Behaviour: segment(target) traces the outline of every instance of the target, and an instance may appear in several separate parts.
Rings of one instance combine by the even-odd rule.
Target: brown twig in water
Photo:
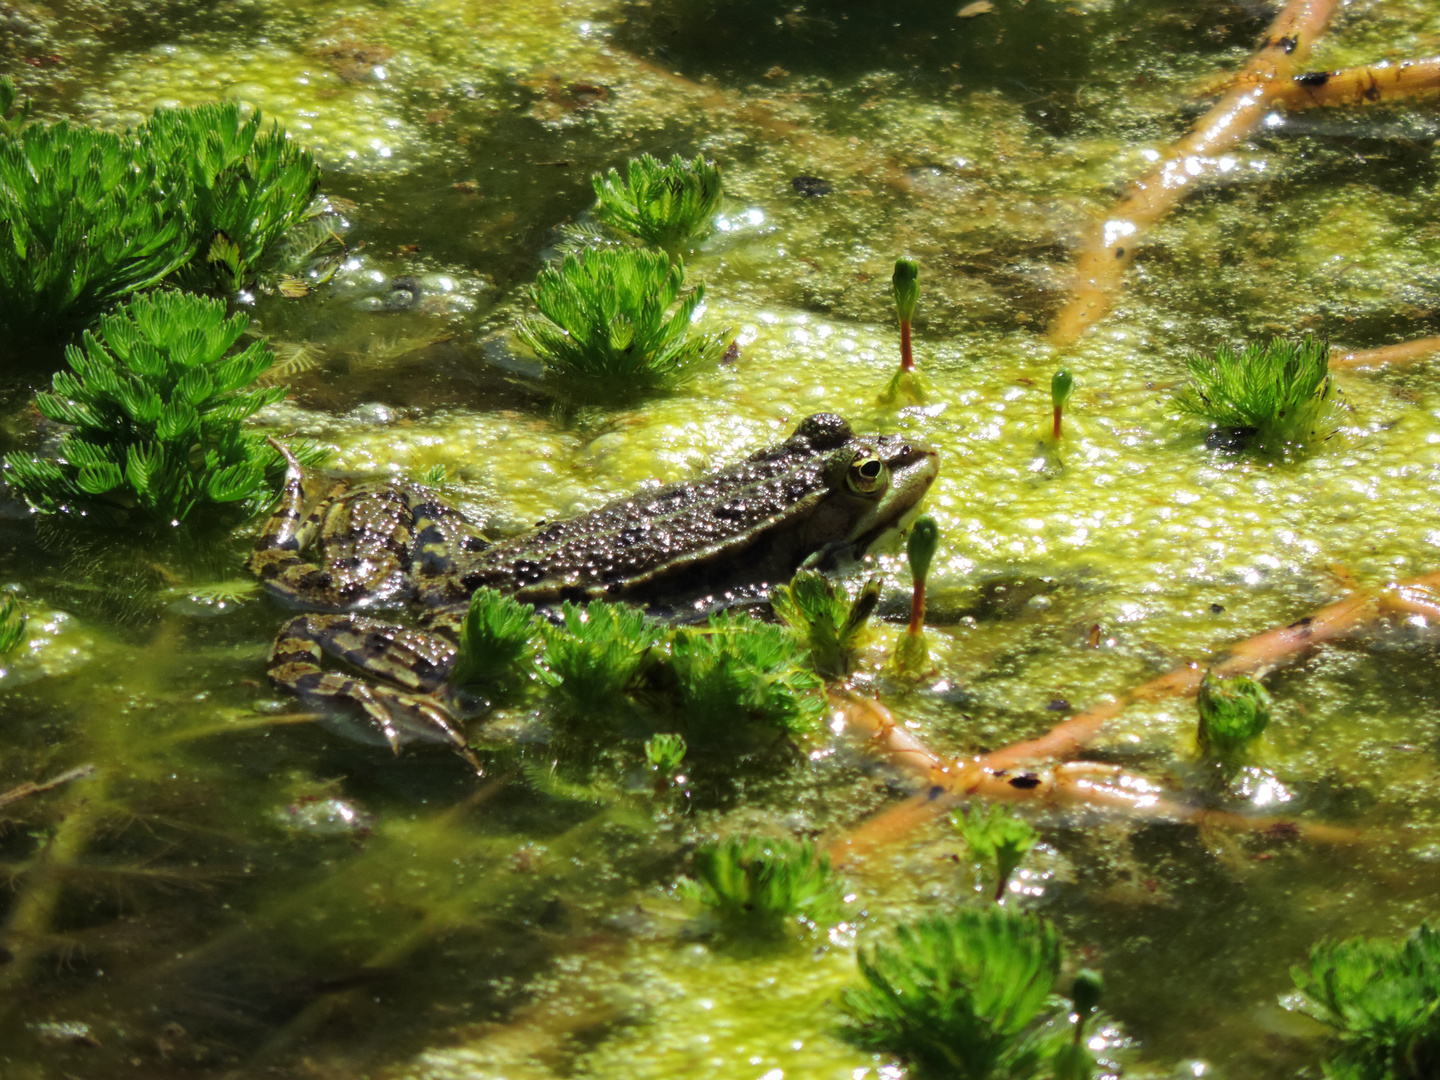
[[[1375,368],[1387,365],[1399,365],[1416,361],[1440,352],[1440,337],[1427,337],[1406,342],[1364,350],[1345,352],[1339,349],[1333,349],[1329,363],[1330,370]]]
[[[1373,104],[1411,97],[1440,90],[1440,56],[1394,63],[1385,62],[1328,72],[1313,72],[1297,75],[1274,88],[1272,99],[1293,111],[1315,107],[1355,104]]]
[[[1191,662],[1107,702],[1096,705],[1059,724],[1044,735],[971,759],[948,760],[929,750],[876,701],[836,697],[849,723],[868,733],[878,748],[928,785],[926,792],[861,824],[836,847],[835,856],[869,848],[904,833],[962,798],[1045,799],[1114,806],[1135,797],[1135,782],[1106,790],[1065,789],[1046,782],[1039,772],[1025,772],[1018,786],[1013,769],[1062,760],[1076,754],[1098,735],[1105,723],[1138,701],[1195,694],[1206,669],[1224,675],[1253,672],[1299,654],[1310,647],[1350,632],[1388,612],[1411,612],[1434,618],[1440,614],[1440,575],[1439,571],[1395,585],[1353,594],[1291,624],[1268,631],[1234,645],[1206,667]],[[1301,835],[1332,843],[1356,839],[1356,832],[1328,826],[1199,810],[1157,800],[1130,807],[1160,817],[1255,829],[1293,828]]]
[[[93,764],[87,764],[66,771],[46,781],[24,783],[0,794],[0,809],[30,796],[51,791],[72,781],[90,776],[97,770]]]
[[[1049,340],[1059,346],[1069,345],[1104,315],[1133,255],[1141,233],[1167,213],[1200,180],[1216,168],[1214,157],[1246,137],[1270,108],[1277,93],[1288,88],[1316,37],[1324,30],[1338,0],[1290,0],[1272,24],[1262,45],[1218,102],[1200,119],[1191,132],[1167,151],[1153,171],[1135,183],[1125,198],[1106,216],[1077,259],[1070,298],[1050,326]]]

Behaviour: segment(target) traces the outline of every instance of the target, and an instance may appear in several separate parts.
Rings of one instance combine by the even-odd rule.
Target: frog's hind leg
[[[320,532],[330,506],[348,490],[348,484],[343,480],[336,483],[327,495],[316,501],[307,514],[304,487],[305,474],[302,467],[289,448],[271,436],[268,440],[287,462],[286,476],[280,504],[262,529],[248,562],[249,568],[273,591],[290,600],[300,595],[294,579],[316,569],[307,564],[302,555]]]
[[[434,694],[443,684],[455,651],[454,645],[437,635],[401,628],[368,617],[345,615],[301,615],[289,621],[278,634],[271,652],[269,674],[273,683],[317,704],[349,702],[359,707],[378,728],[396,753],[411,739],[442,737],[479,771],[480,766],[448,711]],[[379,673],[404,685],[403,689],[375,683],[348,672],[324,670],[323,659],[326,654],[364,671]]]

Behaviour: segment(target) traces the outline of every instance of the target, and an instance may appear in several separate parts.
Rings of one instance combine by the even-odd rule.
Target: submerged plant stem
[[[1215,157],[1247,136],[1272,107],[1278,94],[1288,88],[1317,36],[1324,30],[1338,0],[1289,0],[1268,30],[1264,42],[1218,102],[1205,113],[1186,137],[1170,147],[1150,173],[1134,183],[1122,201],[1104,216],[1078,256],[1069,298],[1050,326],[1049,339],[1053,345],[1067,346],[1103,317],[1144,232],[1184,198],[1198,181],[1213,171]]]
[[[1138,800],[1134,784],[1097,784],[1088,779],[1073,786],[1065,783],[1064,766],[1057,767],[1049,779],[1035,772],[1020,788],[1010,782],[1012,769],[1071,758],[1096,737],[1107,722],[1136,702],[1196,694],[1207,668],[1192,662],[1070,718],[1038,737],[968,760],[950,760],[936,754],[894,721],[892,714],[876,701],[847,697],[835,697],[851,726],[867,733],[880,750],[927,784],[926,792],[860,825],[831,854],[837,861],[844,852],[871,847],[912,829],[963,798],[1058,801],[1122,807],[1151,816],[1255,830],[1280,826],[1283,819],[1251,817],[1182,806],[1143,792]],[[1416,613],[1433,618],[1440,614],[1440,570],[1403,583],[1356,592],[1286,626],[1276,628],[1231,646],[1207,669],[1221,676],[1250,673],[1291,658],[1393,612]],[[1347,842],[1359,838],[1354,830],[1304,822],[1283,822],[1308,838],[1328,842]],[[1069,763],[1072,770],[1087,763]]]
[[[95,772],[96,767],[90,763],[66,771],[45,781],[24,783],[0,794],[0,808],[10,805],[25,798],[53,790],[75,780],[90,776]]]
[[[1332,350],[1329,366],[1332,371],[1338,369],[1361,369],[1415,362],[1440,352],[1440,335],[1370,349],[1347,352],[1338,349]]]
[[[928,785],[923,793],[861,823],[828,848],[835,865],[892,843],[964,800],[970,799],[1103,809],[1121,812],[1140,819],[1153,819],[1252,832],[1280,831],[1323,843],[1350,844],[1365,839],[1361,830],[1272,816],[1258,817],[1182,804],[1156,794],[1162,789],[1115,764],[1076,760],[1038,769],[1017,770],[995,766],[990,756],[950,760],[933,752],[897,723],[889,710],[873,699],[835,696],[851,730],[868,735],[876,748]]]
[[[3,940],[14,958],[0,970],[0,1018],[9,1011],[4,1002],[12,1007],[21,1003],[25,996],[20,990],[28,982],[35,964],[51,945],[51,923],[64,888],[66,873],[83,855],[94,833],[110,809],[106,800],[107,773],[100,771],[91,783],[71,791],[50,840],[22,874],[13,908],[3,927]]]

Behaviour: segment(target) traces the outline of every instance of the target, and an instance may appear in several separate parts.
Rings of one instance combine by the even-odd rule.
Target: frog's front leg
[[[271,653],[269,673],[273,683],[319,705],[345,700],[355,704],[373,721],[396,752],[410,739],[440,737],[452,743],[468,761],[479,766],[436,692],[443,688],[457,647],[439,635],[398,627],[370,617],[350,615],[302,615],[291,620],[280,630]],[[346,672],[323,670],[323,657],[327,654],[369,675],[380,676],[400,684],[404,690],[374,682]]]

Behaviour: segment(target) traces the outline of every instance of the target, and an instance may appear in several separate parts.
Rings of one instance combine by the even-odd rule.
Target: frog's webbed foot
[[[273,683],[317,704],[349,702],[360,708],[382,733],[396,753],[407,742],[418,739],[449,741],[471,763],[479,768],[452,716],[438,697],[455,654],[455,645],[438,635],[402,628],[369,617],[346,615],[302,615],[291,620],[280,630],[272,650],[269,673]],[[403,689],[374,682],[344,671],[325,671],[322,662],[326,654],[369,674],[381,675],[402,685]]]

